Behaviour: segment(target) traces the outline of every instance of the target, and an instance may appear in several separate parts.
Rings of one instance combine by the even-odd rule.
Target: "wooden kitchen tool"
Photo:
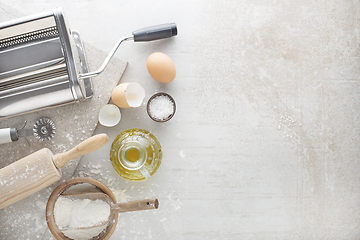
[[[72,200],[81,200],[88,199],[92,201],[100,200],[108,204],[110,210],[110,214],[107,219],[92,226],[90,226],[75,228],[68,227],[60,230],[64,231],[69,230],[81,230],[102,227],[100,226],[105,226],[109,224],[109,222],[113,221],[115,214],[134,211],[145,210],[157,209],[159,205],[159,201],[156,199],[144,199],[118,203],[114,203],[108,195],[103,193],[97,192],[93,192],[89,193],[65,194],[61,195]],[[82,215],[77,218],[81,219]]]
[[[67,152],[54,155],[49,149],[44,148],[7,166],[1,169],[0,170],[0,209],[10,205],[32,194],[53,184],[60,180],[62,175],[60,168],[64,166],[70,160],[96,150],[104,145],[108,140],[108,136],[105,134],[99,134],[89,138]]]
[[[75,177],[60,183],[53,191],[49,197],[47,202],[45,216],[46,214],[46,222],[50,231],[56,240],[70,240],[63,233],[55,222],[55,216],[54,218],[55,210],[55,204],[60,196],[67,195],[71,193],[75,194],[94,192],[98,192],[103,193],[110,197],[111,201],[116,204],[116,198],[112,191],[104,184],[101,182],[92,178],[84,177]],[[113,214],[113,220],[106,228],[106,230],[99,235],[98,238],[92,238],[94,239],[109,240],[114,232],[118,223],[118,214]]]

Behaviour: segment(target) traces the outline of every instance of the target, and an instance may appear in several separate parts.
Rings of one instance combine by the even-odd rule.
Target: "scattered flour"
[[[181,150],[179,153],[179,154],[181,158],[185,158],[186,156],[184,150]]]
[[[126,202],[130,197],[129,195],[125,194],[125,191],[127,190],[118,190],[110,188],[110,189],[113,193],[115,197],[117,202]]]

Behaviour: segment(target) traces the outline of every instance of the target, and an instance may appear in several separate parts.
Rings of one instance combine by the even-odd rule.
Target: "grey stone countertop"
[[[125,42],[118,50],[108,72],[109,76],[116,70],[116,64],[128,63],[120,82],[138,82],[144,87],[146,94],[142,107],[121,110],[122,120],[117,126],[109,128],[94,124],[85,134],[107,133],[110,140],[104,147],[83,157],[72,176],[82,176],[97,179],[109,187],[119,201],[157,197],[160,203],[159,209],[155,210],[120,214],[118,225],[111,239],[310,239],[360,239],[360,147],[360,93],[359,78],[360,3],[356,1],[207,1],[203,0],[189,1],[114,1],[75,1],[1,0],[0,15],[11,17],[17,12],[27,15],[62,7],[73,29],[77,30],[87,44],[102,52],[93,66],[98,66],[119,38],[129,36],[134,30],[161,23],[176,22],[179,35],[171,39],[146,43]],[[145,129],[153,133],[161,143],[163,154],[161,166],[154,176],[146,181],[134,182],[125,180],[116,173],[108,159],[112,141],[123,131],[135,127]],[[52,239],[43,216],[46,197],[55,186],[45,190],[41,200],[35,197],[23,202],[27,209],[32,208],[37,211],[20,210],[18,205],[0,211],[0,239]],[[146,114],[146,102],[155,92],[167,92],[175,99],[177,106],[175,116],[167,123],[155,123]],[[167,84],[158,83],[149,74],[146,67],[147,57],[154,52],[163,52],[173,60],[177,70],[175,80]],[[68,120],[55,115],[53,120],[66,125]],[[88,117],[97,118],[95,112],[87,111]],[[91,109],[89,103],[83,102],[81,106]],[[73,137],[60,132],[67,140]]]

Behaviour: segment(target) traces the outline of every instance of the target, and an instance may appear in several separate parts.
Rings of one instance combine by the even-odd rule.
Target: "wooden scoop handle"
[[[69,151],[64,153],[56,154],[58,155],[53,156],[53,162],[56,167],[59,168],[63,167],[66,163],[75,158],[89,153],[98,149],[107,143],[108,139],[108,138],[107,134],[98,134],[87,139]]]
[[[117,213],[128,212],[133,211],[144,210],[157,209],[159,205],[159,201],[156,199],[144,199],[142,200],[137,200],[128,202],[120,203],[113,205],[112,206],[112,210]]]

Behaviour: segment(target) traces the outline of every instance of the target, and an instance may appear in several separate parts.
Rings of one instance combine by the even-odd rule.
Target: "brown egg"
[[[150,55],[147,60],[147,67],[148,71],[153,78],[158,81],[162,83],[168,83],[174,80],[176,73],[175,65],[174,64],[170,57],[163,53],[159,52],[155,52]]]

